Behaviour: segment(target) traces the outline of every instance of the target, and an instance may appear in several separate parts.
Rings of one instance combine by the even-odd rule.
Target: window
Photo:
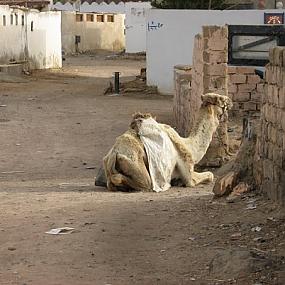
[[[13,14],[11,14],[10,17],[10,25],[13,25]]]
[[[15,24],[18,25],[18,14],[15,14]]]
[[[3,21],[2,22],[3,26],[6,26],[6,17],[7,16],[3,15]]]
[[[114,15],[107,15],[107,22],[114,22]]]
[[[97,15],[97,22],[104,22],[104,15]]]
[[[83,22],[83,14],[76,14],[76,22]]]
[[[34,23],[35,22],[31,21],[31,31],[34,31]]]
[[[86,17],[86,21],[89,22],[94,22],[94,15],[92,14],[87,14]]]
[[[23,14],[21,18],[22,18],[22,23],[21,23],[23,27],[25,23],[25,19]]]

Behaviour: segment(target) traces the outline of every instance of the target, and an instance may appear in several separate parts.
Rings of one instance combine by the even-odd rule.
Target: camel
[[[112,191],[129,190],[149,192],[155,191],[153,178],[150,174],[150,168],[148,156],[143,142],[145,126],[151,126],[152,130],[159,129],[167,135],[173,145],[174,158],[169,166],[170,170],[170,179],[178,179],[185,187],[193,187],[201,183],[213,182],[214,176],[210,171],[199,173],[194,171],[194,165],[198,163],[204,156],[212,140],[213,135],[217,129],[220,120],[232,106],[231,100],[226,96],[213,93],[208,93],[202,96],[202,104],[194,127],[187,138],[180,137],[178,133],[169,125],[157,123],[151,114],[143,114],[139,113],[135,114],[128,130],[123,134],[117,138],[115,144],[104,158],[103,162],[107,183],[107,188]],[[151,132],[147,131],[147,136],[152,136]]]

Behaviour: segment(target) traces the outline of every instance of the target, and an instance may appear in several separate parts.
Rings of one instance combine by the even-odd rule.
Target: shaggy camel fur
[[[186,186],[194,186],[200,183],[211,182],[215,176],[210,172],[198,173],[194,171],[194,165],[200,161],[205,154],[212,140],[212,137],[218,126],[220,118],[232,107],[232,101],[226,96],[213,93],[202,95],[202,105],[200,109],[197,121],[188,138],[183,138],[170,126],[163,124],[158,124],[164,132],[165,131],[171,140],[177,152],[177,158],[176,163],[173,168],[172,178],[178,179]],[[143,145],[138,134],[140,126],[143,120],[151,117],[151,114],[135,114],[129,129],[122,135],[117,138],[113,147],[103,159],[105,173],[107,180],[107,188],[110,190],[125,190],[148,191],[153,191],[151,179],[148,169],[148,159]]]

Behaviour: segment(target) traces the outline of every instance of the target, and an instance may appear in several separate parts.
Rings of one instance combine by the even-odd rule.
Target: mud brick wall
[[[190,97],[192,77],[192,66],[183,66],[179,65],[174,67],[174,72],[175,90],[173,110],[175,121],[176,128],[180,135],[185,136],[189,133],[189,128],[190,114],[191,114],[190,110],[190,106],[191,102],[190,101],[191,97]]]
[[[189,89],[191,84],[191,91],[185,92],[181,92],[181,89],[185,89],[185,69],[189,70],[189,66],[181,66],[175,67],[174,75],[175,83],[174,109],[174,115],[177,129],[181,135],[187,136],[196,118],[199,109],[201,105],[201,95],[210,92],[216,92],[220,94],[227,94],[227,38],[228,32],[226,27],[208,26],[203,28],[203,34],[195,36],[193,55],[193,65],[190,73],[188,71],[188,81],[191,72],[191,80],[189,87]],[[183,102],[186,102],[186,106],[183,106]],[[179,98],[180,96],[189,98]],[[180,86],[181,83],[184,87]],[[186,111],[189,114],[185,114]]]
[[[270,64],[266,65],[265,84],[265,92],[263,97],[262,95],[261,118],[261,130],[258,136],[256,149],[257,155],[256,173],[255,178],[262,191],[268,195],[268,197],[284,205],[285,205],[285,48],[277,47],[270,50]]]
[[[255,74],[255,70],[253,67],[237,66],[228,66],[228,79],[229,77],[228,86],[228,95],[233,101],[233,107],[232,112],[235,114],[258,114],[260,111],[261,98],[264,91],[264,82],[259,75]]]
[[[205,26],[202,35],[196,35],[194,43],[193,58],[193,67],[185,83],[185,78],[186,74],[181,72],[182,67],[175,69],[175,83],[176,93],[174,97],[174,115],[177,129],[181,136],[189,136],[189,132],[193,126],[198,114],[198,111],[201,105],[201,95],[210,92],[215,92],[220,94],[227,95],[228,79],[227,65],[228,57],[228,31],[227,27],[213,26]],[[227,134],[227,121],[221,123],[218,132],[214,136],[213,141],[205,157],[203,164],[208,164],[208,161],[215,161],[215,167],[218,161],[223,160],[228,141]],[[187,81],[191,78],[191,83]],[[219,134],[219,139],[216,135]],[[186,90],[188,85],[188,91]]]

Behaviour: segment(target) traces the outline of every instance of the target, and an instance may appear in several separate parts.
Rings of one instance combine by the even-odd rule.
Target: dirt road
[[[102,57],[81,56],[68,58],[62,71],[38,72],[27,78],[25,83],[0,83],[0,130],[1,152],[0,175],[0,284],[31,285],[70,285],[189,284],[285,284],[284,258],[285,254],[285,236],[284,215],[278,208],[262,198],[253,194],[230,205],[223,200],[213,200],[211,185],[194,188],[174,188],[165,193],[111,193],[102,188],[94,187],[94,176],[101,164],[102,157],[112,145],[116,136],[122,133],[127,127],[132,113],[136,111],[146,111],[154,113],[159,121],[172,124],[172,98],[154,95],[132,94],[127,96],[111,97],[102,95],[114,71],[120,71],[124,81],[128,80],[139,74],[140,68],[145,65],[144,61],[118,60],[106,60]],[[72,234],[56,236],[45,234],[49,229],[64,226],[76,228]],[[246,206],[256,204],[256,209],[248,210]]]

